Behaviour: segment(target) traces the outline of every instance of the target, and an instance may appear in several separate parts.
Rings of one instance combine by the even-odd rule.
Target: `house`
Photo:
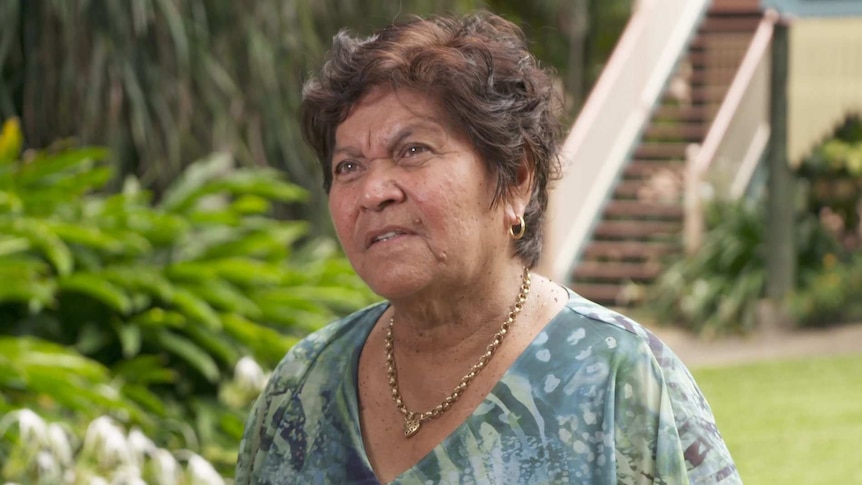
[[[862,113],[862,1],[828,0],[643,0],[637,2],[631,20],[563,145],[564,176],[552,192],[546,228],[545,252],[539,269],[588,298],[611,305],[638,304],[643,297],[643,288],[662,272],[664,259],[673,254],[696,250],[703,230],[702,206],[705,199],[743,197],[752,190],[770,187],[769,235],[780,242],[770,249],[771,296],[781,296],[792,279],[792,238],[785,238],[791,230],[792,168],[851,113]]]

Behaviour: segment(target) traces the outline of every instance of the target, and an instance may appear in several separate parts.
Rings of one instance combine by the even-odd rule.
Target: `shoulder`
[[[711,409],[688,369],[669,347],[654,334],[636,321],[617,312],[590,301],[569,290],[570,297],[565,310],[571,319],[587,326],[601,338],[613,338],[616,347],[613,359],[618,362],[619,379],[631,381],[633,387],[641,387],[646,391],[651,387],[660,391],[658,396],[667,404],[655,403],[663,425],[669,427],[678,438],[680,448],[688,470],[689,479],[694,483],[738,483],[738,474],[728,451],[717,429]],[[644,399],[652,397],[652,392],[644,392]]]
[[[317,365],[321,355],[331,353],[343,356],[363,345],[365,339],[376,321],[388,305],[385,301],[365,308],[333,322],[305,337],[292,348],[275,368],[270,379],[266,393],[272,393],[296,385],[311,368]]]
[[[332,396],[332,390],[342,381],[338,376],[349,372],[369,332],[386,307],[387,303],[378,303],[336,321],[309,335],[294,346],[285,356],[272,373],[266,387],[255,403],[246,424],[238,455],[236,474],[236,484],[256,483],[261,473],[276,473],[271,470],[263,471],[265,459],[271,450],[282,449],[290,450],[285,460],[280,460],[276,468],[278,473],[299,469],[308,444],[308,434],[305,429],[307,405],[316,413],[325,408],[326,401]]]
[[[676,355],[652,332],[636,321],[618,312],[591,301],[566,288],[569,298],[562,312],[568,326],[584,328],[585,333],[594,333],[594,338],[611,339],[618,353],[631,353],[646,354],[661,367],[675,368],[682,365]]]

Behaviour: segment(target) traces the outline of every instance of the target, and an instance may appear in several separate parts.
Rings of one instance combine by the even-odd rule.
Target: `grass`
[[[719,427],[746,485],[770,484],[862,484],[862,355],[852,355],[750,364],[729,367],[697,369],[693,374],[711,405]]]

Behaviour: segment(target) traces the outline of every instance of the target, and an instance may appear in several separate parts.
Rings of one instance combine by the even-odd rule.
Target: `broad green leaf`
[[[166,303],[173,302],[175,295],[175,288],[172,282],[165,278],[160,267],[154,265],[139,264],[130,266],[121,265],[114,265],[104,270],[99,274],[116,285],[120,285],[130,290],[141,292],[145,292]]]
[[[276,284],[280,282],[283,274],[282,269],[273,264],[246,259],[232,258],[227,258],[208,262],[218,275],[225,279],[241,285],[259,285]]]
[[[0,190],[0,213],[20,214],[24,208],[24,203],[16,193],[9,191]]]
[[[155,355],[138,355],[138,356],[128,359],[119,362],[113,366],[112,370],[115,376],[138,385],[165,384],[169,384],[175,382],[178,376],[175,370],[165,367],[165,358]]]
[[[8,237],[0,234],[0,258],[16,253],[24,252],[32,247],[27,239],[18,237]]]
[[[282,261],[287,257],[289,249],[293,244],[307,233],[307,224],[299,221],[291,221],[272,227],[257,229],[244,234],[236,230],[235,239],[212,245],[199,258],[204,259],[212,259],[227,258],[233,256],[244,256]]]
[[[27,239],[33,249],[38,251],[52,264],[59,275],[68,275],[73,270],[73,260],[69,249],[62,240],[51,231],[49,225],[44,221],[31,218],[17,218],[11,219],[0,217],[0,233],[5,232],[19,236]]]
[[[143,410],[154,414],[157,416],[163,417],[168,414],[163,401],[159,396],[149,390],[144,386],[133,383],[124,383],[121,388],[121,393],[129,399],[139,405]]]
[[[188,289],[178,287],[174,289],[173,298],[169,303],[185,315],[192,321],[200,322],[206,325],[210,328],[216,330],[221,328],[221,322],[219,317],[215,310],[203,299]]]
[[[209,382],[217,382],[220,376],[219,370],[217,365],[210,355],[204,350],[187,338],[166,330],[157,330],[156,335],[157,341],[170,353],[185,361],[200,372]]]
[[[207,182],[231,171],[234,165],[232,158],[227,153],[217,153],[196,162],[189,166],[177,180],[165,191],[160,207],[172,212],[179,211],[192,203],[197,190]]]
[[[74,292],[84,294],[93,298],[99,301],[123,315],[127,315],[133,308],[132,302],[128,294],[121,288],[113,284],[103,277],[99,275],[87,273],[74,273],[60,279],[58,285],[60,290],[66,292]]]
[[[68,204],[69,198],[82,196],[92,191],[99,189],[112,178],[112,170],[108,167],[96,167],[85,172],[70,174],[62,177],[56,176],[51,179],[39,181],[39,185],[29,187],[21,193],[26,205],[31,212],[49,210],[59,205]]]
[[[67,243],[79,244],[111,253],[115,253],[120,252],[126,249],[125,244],[121,241],[97,227],[87,226],[81,224],[77,224],[58,221],[46,221],[47,228]]]
[[[196,344],[207,351],[209,355],[217,358],[226,366],[230,366],[239,360],[241,356],[236,347],[236,343],[225,336],[220,329],[217,331],[195,324],[189,324],[183,330]]]
[[[262,170],[238,170],[230,176],[212,182],[201,189],[202,194],[226,192],[237,196],[242,195],[254,195],[268,199],[283,202],[301,202],[307,200],[307,192],[301,188],[288,182],[284,181],[282,174],[273,170],[266,171]]]
[[[196,284],[189,284],[185,285],[188,289],[205,300],[214,307],[219,309],[220,311],[240,313],[253,318],[260,315],[261,311],[253,300],[249,299],[244,293],[228,282],[220,279],[212,279],[202,281]]]
[[[177,328],[182,328],[187,324],[188,320],[186,316],[179,312],[165,309],[158,307],[154,307],[140,314],[134,316],[128,323],[138,326],[148,328],[160,328],[164,327]]]
[[[136,325],[119,324],[116,329],[118,337],[119,337],[124,358],[128,359],[136,356],[140,353],[142,340],[141,332],[141,328]]]
[[[271,328],[258,324],[238,314],[226,314],[222,316],[225,331],[232,337],[238,340],[251,350],[259,361],[268,363],[273,367],[298,340],[296,337],[287,336],[280,333]]]
[[[62,346],[49,342],[31,337],[10,337],[0,336],[0,359],[11,362],[20,369],[27,371],[36,368],[52,369],[57,372],[64,371],[74,372],[76,376],[94,381],[105,381],[108,375],[107,370],[97,362],[88,359]]]
[[[266,198],[250,194],[245,194],[236,198],[236,200],[230,205],[230,209],[235,212],[248,216],[249,215],[260,215],[269,213],[272,208],[272,203]]]
[[[32,184],[42,184],[57,183],[66,177],[76,174],[85,174],[95,169],[95,162],[106,159],[107,151],[101,148],[86,148],[84,149],[69,150],[58,153],[51,153],[43,152],[39,154],[22,167],[17,182],[22,187],[26,187]]]

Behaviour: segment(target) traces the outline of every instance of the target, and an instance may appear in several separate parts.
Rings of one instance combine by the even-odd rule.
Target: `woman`
[[[705,401],[684,366],[658,339],[634,322],[590,302],[530,271],[538,260],[548,184],[557,171],[557,126],[551,79],[528,52],[520,29],[493,14],[478,14],[459,19],[419,19],[384,29],[365,40],[338,33],[326,65],[305,87],[301,117],[306,137],[321,161],[333,222],[342,246],[359,276],[386,301],[339,320],[300,342],[279,365],[253,411],[240,449],[236,483],[274,484],[291,483],[738,483],[738,475]]]

